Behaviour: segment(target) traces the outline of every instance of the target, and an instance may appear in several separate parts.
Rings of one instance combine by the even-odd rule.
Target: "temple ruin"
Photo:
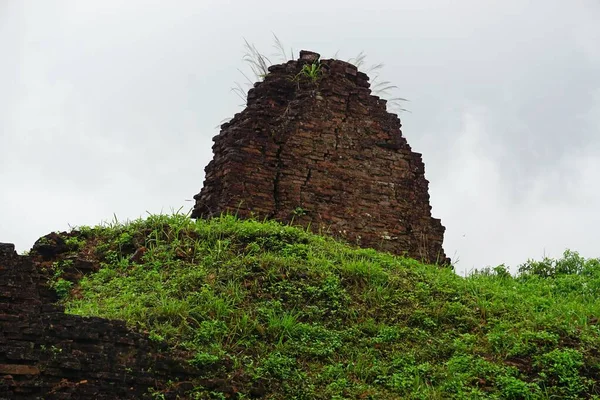
[[[227,212],[243,217],[265,217],[310,227],[313,231],[329,233],[356,245],[408,256],[431,263],[450,264],[442,247],[444,229],[440,220],[432,217],[424,165],[420,154],[413,152],[402,134],[399,116],[387,111],[386,101],[372,94],[368,76],[349,63],[334,59],[321,60],[317,53],[302,51],[299,59],[269,67],[269,74],[249,91],[246,108],[222,126],[220,134],[213,138],[214,159],[208,164],[203,189],[196,195],[192,218],[208,218]]]

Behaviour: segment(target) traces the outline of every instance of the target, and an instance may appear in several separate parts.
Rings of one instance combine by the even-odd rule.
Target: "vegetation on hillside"
[[[230,390],[220,391],[198,385],[188,396],[194,399],[251,398],[261,386],[264,399],[555,399],[600,398],[600,300],[600,260],[586,260],[570,251],[560,260],[530,261],[521,266],[519,276],[511,276],[503,265],[462,277],[447,269],[366,249],[356,249],[325,237],[274,222],[242,221],[230,216],[194,222],[182,214],[169,215],[152,215],[143,220],[80,228],[67,235],[71,249],[99,261],[102,268],[74,284],[63,279],[59,261],[52,283],[71,314],[123,319],[129,326],[148,332],[151,338],[190,352],[190,362],[202,369],[207,377],[231,382]]]

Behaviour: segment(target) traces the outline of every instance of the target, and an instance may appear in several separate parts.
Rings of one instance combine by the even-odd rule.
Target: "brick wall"
[[[199,374],[177,355],[172,353],[163,345],[149,340],[145,335],[129,330],[122,321],[116,321],[99,318],[86,318],[65,314],[62,307],[54,304],[57,295],[46,285],[47,278],[40,270],[36,257],[16,255],[13,244],[0,243],[0,399],[136,399],[149,397],[148,388],[164,389],[168,380],[180,381],[165,392],[165,398],[173,398],[194,386],[189,381]],[[85,265],[85,260],[80,260],[80,265]]]
[[[444,228],[439,219],[432,218],[424,166],[421,155],[412,151],[400,129],[401,125],[397,115],[386,112],[386,101],[372,95],[368,76],[349,63],[337,60],[320,60],[321,75],[315,83],[300,73],[304,65],[311,64],[319,55],[311,52],[301,52],[301,59],[270,67],[267,77],[248,92],[247,108],[221,127],[221,133],[214,138],[214,158],[206,168],[206,178],[201,192],[194,197],[196,201],[192,217],[211,217],[227,211],[242,216],[267,217],[311,227],[314,231],[327,232],[363,247],[371,247],[397,254],[403,254],[432,263],[450,263],[442,247]]]

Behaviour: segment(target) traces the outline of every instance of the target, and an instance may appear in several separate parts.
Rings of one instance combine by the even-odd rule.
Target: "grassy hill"
[[[99,270],[74,284],[68,280],[69,259],[55,263],[52,284],[71,314],[123,319],[132,327],[148,332],[151,338],[190,352],[190,362],[205,372],[204,382],[223,382],[222,388],[196,386],[188,398],[199,399],[245,398],[288,399],[551,399],[600,398],[600,299],[600,261],[586,260],[567,250],[563,259],[525,262],[518,277],[512,277],[502,265],[462,278],[450,270],[370,250],[359,249],[276,222],[241,221],[229,216],[209,220],[192,221],[184,215],[154,215],[128,223],[80,228],[63,236],[72,250],[100,264]]]

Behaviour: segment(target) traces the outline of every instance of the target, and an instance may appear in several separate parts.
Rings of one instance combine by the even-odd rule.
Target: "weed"
[[[70,258],[65,260],[61,260],[53,263],[53,274],[48,280],[48,285],[53,289],[54,289],[57,295],[61,300],[66,299],[70,292],[73,286],[73,282],[64,279],[63,276],[65,268],[71,268],[74,262]]]
[[[241,106],[245,105],[247,101],[247,91],[254,86],[256,81],[261,82],[269,73],[268,69],[272,64],[271,59],[263,53],[253,44],[244,39],[244,52],[242,60],[250,69],[251,74],[248,74],[238,69],[246,83],[235,82],[234,87],[230,90],[235,93],[243,102]],[[365,72],[372,75],[371,84],[371,89],[376,96],[389,98],[386,101],[390,108],[399,112],[408,111],[401,103],[409,101],[402,97],[391,97],[391,92],[399,88],[388,81],[380,80],[380,71],[384,65],[383,63],[378,63],[367,68]],[[300,73],[293,77],[294,81],[302,78],[306,78],[313,83],[318,81],[322,74],[320,62],[304,65]],[[273,32],[274,48],[278,51],[274,56],[278,57],[284,62],[294,59],[294,50],[291,49],[289,55],[281,41]],[[357,56],[347,61],[359,68],[364,67],[366,60],[366,54],[361,51]],[[227,121],[229,119],[223,119],[219,125]],[[333,58],[338,57],[336,52]]]
[[[220,361],[220,357],[213,354],[208,353],[204,352],[198,352],[190,362],[192,365],[203,368],[205,367],[209,367]]]
[[[65,299],[69,294],[73,286],[73,282],[65,280],[65,279],[60,278],[54,282],[51,286],[56,292],[56,293],[60,299]]]
[[[66,246],[68,247],[70,251],[75,251],[75,252],[80,250],[84,247],[86,243],[85,239],[75,236],[71,236],[73,237],[68,237],[65,241]]]
[[[320,64],[318,60],[316,62],[309,64],[304,64],[300,72],[294,77],[294,80],[299,80],[302,78],[306,78],[310,80],[310,81],[314,83],[320,78],[322,73]]]
[[[581,376],[580,370],[584,365],[582,353],[575,349],[554,349],[554,350],[536,357],[536,361],[534,365],[539,369],[539,379],[542,386],[548,389],[549,394],[565,399],[574,399],[581,398],[580,396],[591,382]]]
[[[307,214],[306,210],[299,206],[292,211],[292,215],[297,216],[295,217],[302,216],[303,216]]]

